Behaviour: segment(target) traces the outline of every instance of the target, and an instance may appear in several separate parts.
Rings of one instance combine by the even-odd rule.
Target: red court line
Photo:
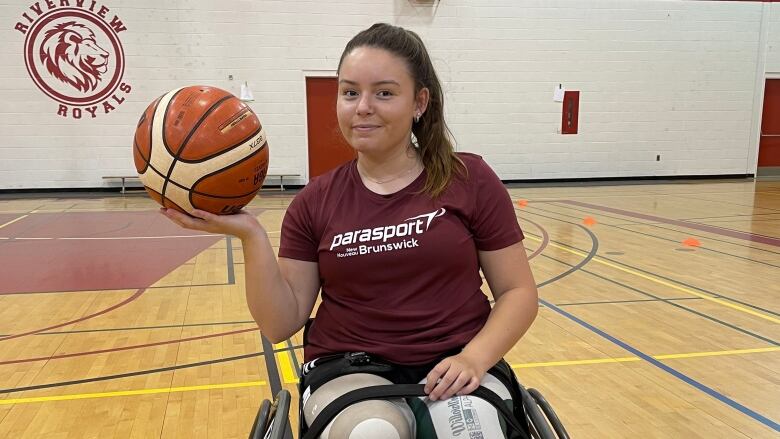
[[[548,246],[549,242],[549,235],[545,228],[539,224],[533,221],[523,217],[523,220],[533,225],[539,229],[542,234],[542,243],[528,258],[529,261],[540,254],[541,254],[544,249]]]
[[[776,238],[712,226],[704,224],[672,219],[658,216],[604,206],[587,203],[571,200],[557,200],[558,203],[568,204],[617,214],[630,217],[679,226],[687,228],[748,241],[756,242],[777,247],[780,247],[780,238]]]
[[[89,355],[135,349],[162,345],[203,339],[236,334],[259,330],[258,326],[251,328],[225,332],[181,339],[163,341],[159,342],[108,349],[80,352],[42,357],[0,361],[0,365],[13,364],[42,361]]]
[[[0,338],[0,341],[4,341],[25,336],[39,333],[45,331],[65,326],[92,318],[106,313],[123,306],[135,300],[143,294],[147,290],[144,288],[138,290],[131,296],[121,302],[97,312],[80,318],[55,325],[19,334],[16,334]]]

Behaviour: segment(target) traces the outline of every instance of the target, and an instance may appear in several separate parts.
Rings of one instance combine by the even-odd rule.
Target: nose
[[[362,116],[364,115],[368,115],[373,113],[373,105],[371,99],[371,94],[365,93],[360,96],[356,110],[357,114]]]

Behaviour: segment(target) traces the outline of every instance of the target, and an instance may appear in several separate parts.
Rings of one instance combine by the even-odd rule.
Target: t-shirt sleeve
[[[515,210],[507,189],[489,165],[480,158],[469,171],[473,187],[476,192],[475,203],[475,209],[472,219],[472,233],[478,250],[487,251],[502,249],[523,240],[524,236],[516,217]]]
[[[286,212],[282,224],[278,256],[293,259],[314,262],[318,262],[318,240],[315,235],[315,226],[313,222],[315,208],[312,195],[314,188],[311,184],[305,188],[293,199]]]

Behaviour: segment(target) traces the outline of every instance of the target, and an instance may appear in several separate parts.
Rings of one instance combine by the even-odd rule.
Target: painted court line
[[[140,288],[135,293],[124,300],[116,304],[91,314],[79,318],[54,325],[22,333],[9,335],[0,338],[0,341],[4,341],[17,338],[40,333],[46,331],[81,322],[101,315],[109,312],[126,305],[141,296],[146,290],[146,288]]]
[[[291,356],[293,354],[290,350],[285,351],[287,348],[287,343],[283,342],[274,345],[274,350],[277,350],[276,358],[278,359],[284,383],[289,384],[298,382],[298,376],[293,367]]]
[[[539,302],[545,306],[580,325],[647,362],[702,392],[712,397],[768,427],[776,431],[780,432],[780,424],[773,420],[755,411],[724,395],[716,390],[701,383],[695,380],[673,368],[648,355],[619,339],[588,323],[581,319],[540,298]]]
[[[282,384],[280,380],[280,377],[274,355],[275,351],[271,342],[261,333],[260,337],[263,348],[266,370],[270,384],[271,390],[274,395],[278,393],[282,388]]]
[[[731,329],[775,346],[780,346],[778,342],[722,320],[716,318],[710,315],[685,306],[675,302],[681,299],[665,299],[638,288],[586,269],[581,269],[579,272],[588,274],[602,280],[619,286],[646,297],[651,297],[653,302],[662,302],[711,321]],[[571,264],[545,254],[544,257],[559,263],[563,265],[572,266]],[[703,300],[697,297],[688,297],[683,300]],[[610,303],[629,303],[638,301],[614,301]],[[567,306],[560,304],[556,304],[556,306]],[[645,302],[647,301],[641,300],[637,302]]]
[[[29,215],[24,215],[15,219],[0,225],[0,229],[4,227],[14,223],[23,219],[27,217]]]
[[[21,404],[28,403],[73,400],[81,399],[141,395],[147,394],[191,391],[258,386],[264,386],[268,384],[264,381],[251,381],[245,382],[169,388],[146,389],[127,391],[61,395],[53,396],[21,398],[0,400],[0,405]],[[546,367],[554,367],[595,364],[631,362],[641,361],[641,357],[623,357],[619,358],[610,358],[579,360],[514,364],[510,366],[515,369]],[[774,352],[780,351],[780,347],[769,347],[764,348],[673,354],[651,356],[658,360],[665,359],[677,359],[746,354]],[[290,363],[290,355],[294,355],[289,348],[285,347],[285,343],[275,344],[275,347],[284,347],[284,349],[276,350],[279,360],[282,365],[282,372],[285,383],[298,383],[298,378]],[[212,362],[204,362],[203,364],[209,364]],[[259,355],[259,353],[249,355]],[[168,370],[172,368],[164,368]]]
[[[632,362],[640,361],[643,359],[635,355],[630,357],[608,358],[561,361],[513,364],[510,366],[514,369],[566,366],[613,363]],[[738,355],[757,353],[777,352],[780,351],[780,347],[766,347],[761,348],[734,350],[703,352],[686,353],[662,355],[653,355],[649,357],[657,360],[697,358],[706,357]]]
[[[181,392],[205,390],[236,388],[263,386],[267,384],[265,381],[251,381],[247,382],[232,383],[179,387],[174,387],[121,391],[77,394],[50,396],[21,398],[0,400],[0,405],[6,405],[43,402],[100,398],[126,396]]]
[[[591,260],[619,270],[683,292],[736,310],[745,313],[776,323],[780,323],[780,319],[747,308],[743,306],[737,305],[721,299],[689,289],[661,279],[642,273],[638,271],[615,264],[604,260],[597,256]],[[582,257],[588,256],[586,253],[568,248],[564,246],[554,243],[550,243],[549,245]],[[542,240],[532,236],[528,236],[529,239],[540,241]]]
[[[180,343],[211,338],[244,333],[248,332],[257,331],[257,327],[249,328],[212,334],[156,342],[137,345],[133,345],[90,351],[85,351],[39,357],[28,358],[0,361],[0,365],[45,361],[89,355],[93,355],[106,353],[145,348],[170,344]],[[13,337],[7,337],[1,341]]]
[[[636,212],[588,203],[571,200],[559,200],[560,203],[569,204],[601,211],[614,213],[625,216],[669,224],[719,235],[760,243],[777,247],[780,247],[780,238],[766,236],[708,225],[704,224],[672,219]]]

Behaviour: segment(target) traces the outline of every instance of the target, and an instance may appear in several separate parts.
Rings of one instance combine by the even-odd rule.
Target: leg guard
[[[327,426],[320,437],[322,439],[411,439],[415,438],[414,417],[408,405],[401,398],[391,400],[371,400],[357,403],[346,408]],[[316,417],[327,405],[338,397],[350,391],[360,388],[379,385],[392,384],[390,381],[375,375],[360,373],[339,376],[318,387],[309,397],[304,396],[303,407],[303,412],[306,423],[310,425]]]
[[[432,401],[422,398],[410,401],[417,421],[417,429],[420,437],[441,439],[455,438],[495,439],[509,437],[506,425],[496,409],[488,402],[480,398],[466,395],[453,397],[447,400]],[[511,411],[513,407],[512,397],[509,390],[504,383],[494,376],[488,373],[482,380],[481,385],[495,392],[507,405]],[[426,379],[420,382],[425,383]]]

